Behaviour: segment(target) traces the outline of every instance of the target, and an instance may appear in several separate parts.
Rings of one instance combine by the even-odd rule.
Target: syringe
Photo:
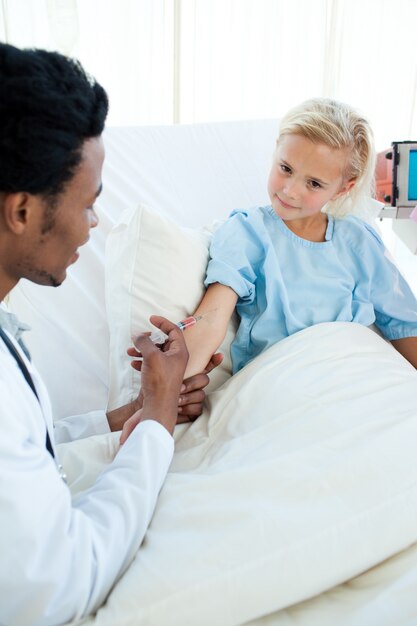
[[[190,327],[194,325],[203,318],[207,315],[213,311],[209,311],[203,314],[194,316],[190,316],[180,321],[176,324],[180,330],[184,331],[185,329]],[[168,337],[164,332],[160,330],[156,330],[151,333],[150,337],[149,337],[154,344],[164,344]]]

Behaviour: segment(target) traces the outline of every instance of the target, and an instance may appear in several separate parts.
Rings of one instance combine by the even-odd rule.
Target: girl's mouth
[[[280,203],[284,208],[289,209],[298,209],[298,207],[293,206],[284,202],[277,194],[277,197]]]

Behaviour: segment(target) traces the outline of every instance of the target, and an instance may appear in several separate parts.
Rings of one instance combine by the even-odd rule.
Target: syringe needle
[[[183,331],[187,328],[191,327],[211,313],[215,311],[215,309],[199,314],[195,316],[189,316],[178,322],[177,323],[178,328]],[[150,337],[151,341],[155,344],[164,344],[168,337],[164,332],[160,330],[156,330],[151,333]]]

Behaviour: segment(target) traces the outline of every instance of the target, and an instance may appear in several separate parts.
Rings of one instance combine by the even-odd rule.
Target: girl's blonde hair
[[[278,143],[281,135],[292,134],[300,135],[316,143],[322,143],[331,148],[349,150],[349,156],[344,176],[348,180],[356,180],[355,184],[348,193],[341,196],[335,200],[327,203],[323,208],[324,212],[338,216],[342,216],[351,213],[363,213],[361,204],[374,194],[374,177],[376,158],[373,133],[368,121],[354,109],[348,105],[328,98],[315,98],[306,101],[290,110],[281,121],[279,131]]]

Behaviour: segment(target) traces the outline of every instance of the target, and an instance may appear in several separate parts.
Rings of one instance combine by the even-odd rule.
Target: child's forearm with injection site
[[[211,357],[220,346],[224,339],[229,321],[237,303],[237,294],[229,287],[216,283],[209,286],[193,317],[202,316],[198,323],[184,330],[184,337],[189,354],[189,359],[185,373],[185,379],[204,370]]]

